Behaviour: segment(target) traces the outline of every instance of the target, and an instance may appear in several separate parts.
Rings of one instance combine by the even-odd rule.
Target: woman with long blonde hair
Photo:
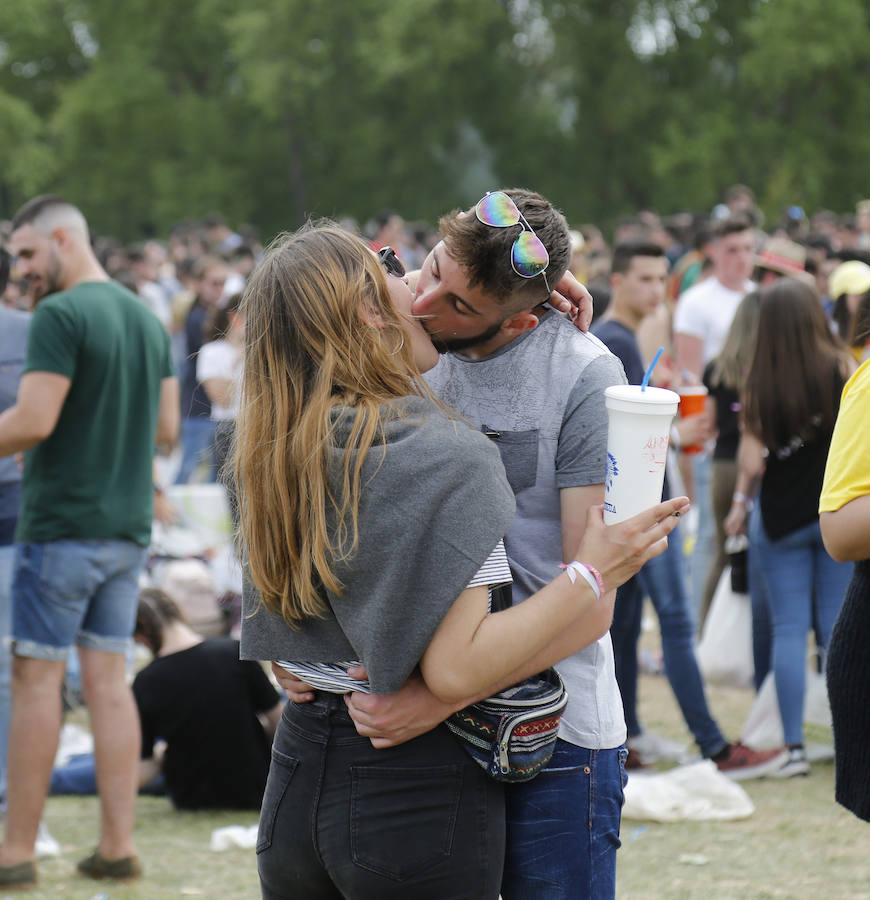
[[[739,429],[740,391],[751,361],[757,325],[760,296],[758,291],[750,291],[741,301],[736,311],[721,351],[705,368],[703,380],[715,405],[717,434],[712,465],[711,498],[716,531],[716,552],[707,575],[698,626],[702,627],[726,563],[724,522],[730,510],[737,477],[737,450],[740,436]]]
[[[340,694],[351,690],[396,691],[418,667],[431,693],[458,708],[550,666],[549,643],[604,602],[586,579],[560,576],[528,600],[502,612],[488,614],[489,585],[510,581],[501,541],[515,509],[496,447],[433,401],[418,375],[438,359],[424,328],[410,314],[412,297],[401,265],[388,247],[374,255],[361,240],[334,227],[321,225],[278,240],[250,278],[243,305],[246,321],[244,377],[234,465],[240,489],[241,529],[251,582],[242,629],[242,656],[278,661],[318,688],[312,703],[287,705],[276,735],[256,849],[264,898],[497,898],[504,850],[503,798],[498,783],[489,779],[444,725],[402,745],[377,750],[355,730]],[[609,530],[595,509],[577,556],[612,590],[658,552],[688,501],[680,497]],[[365,665],[368,682],[352,681],[345,670],[355,662]]]

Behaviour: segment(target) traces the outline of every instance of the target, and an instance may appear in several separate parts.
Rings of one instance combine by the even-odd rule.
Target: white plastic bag
[[[248,849],[256,846],[258,830],[258,824],[248,826],[234,825],[214,829],[211,834],[210,849],[215,852],[220,852],[235,848],[241,848]]]
[[[807,667],[804,706],[804,734],[808,755],[813,759],[829,757],[833,742],[831,714],[824,675],[818,672],[813,663]],[[741,731],[741,741],[754,749],[761,750],[778,748],[784,746],[784,735],[776,691],[774,676],[772,670],[765,678]]]
[[[743,788],[723,775],[711,760],[703,760],[693,764],[674,768],[663,773],[649,774],[631,772],[625,790],[625,802],[622,814],[624,819],[652,820],[659,822],[673,822],[685,820],[730,820],[746,818],[754,813],[755,807]]]
[[[740,741],[755,750],[764,750],[778,748],[784,746],[784,735],[778,703],[773,672],[768,672],[758,692],[741,731]]]
[[[754,668],[752,649],[752,616],[749,595],[733,592],[731,588],[731,568],[726,566],[719,580],[696,652],[699,668],[706,681],[716,685],[745,688],[753,686]]]

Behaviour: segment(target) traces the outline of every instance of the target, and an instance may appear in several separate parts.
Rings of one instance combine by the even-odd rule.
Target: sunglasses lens
[[[524,277],[532,277],[541,273],[547,266],[549,262],[548,252],[538,237],[531,232],[523,231],[514,243],[512,248],[511,259],[514,270],[518,274]]]
[[[485,224],[496,227],[505,227],[518,224],[520,220],[519,212],[513,200],[504,192],[498,191],[489,194],[480,200],[476,208],[476,213],[479,220]]]

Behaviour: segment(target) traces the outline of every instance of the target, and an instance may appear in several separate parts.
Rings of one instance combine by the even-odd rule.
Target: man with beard
[[[61,688],[69,649],[76,643],[94,739],[102,819],[100,840],[94,853],[78,865],[86,876],[128,879],[141,874],[132,838],[140,742],[138,715],[125,675],[125,654],[135,621],[139,576],[150,540],[152,512],[152,464],[155,442],[172,444],[177,437],[179,416],[178,385],[172,371],[168,334],[138,298],[108,278],[92,251],[86,220],[76,207],[56,197],[42,196],[29,201],[13,218],[10,246],[36,305],[30,328],[26,360],[15,405],[0,415],[0,457],[25,451],[21,509],[16,532],[13,591],[13,707],[9,742],[6,832],[0,851],[0,888],[35,884],[34,843],[47,790],[61,725]]]
[[[520,602],[545,585],[578,547],[591,506],[603,503],[607,432],[604,388],[626,382],[621,365],[596,338],[578,331],[571,322],[548,308],[554,286],[566,293],[575,282],[564,278],[570,257],[568,228],[563,215],[541,196],[525,189],[491,192],[469,211],[452,213],[440,220],[442,239],[426,258],[418,278],[412,313],[420,316],[435,345],[446,355],[426,377],[434,392],[498,445],[518,508],[505,542],[513,578],[513,602]],[[550,766],[530,782],[506,785],[507,848],[502,889],[503,900],[613,896],[623,788],[626,728],[614,670],[608,615],[584,621],[549,648],[570,695]],[[379,747],[402,743],[432,728],[456,710],[432,698],[421,679],[413,679],[395,695],[351,694],[347,703],[359,731]],[[299,683],[281,676],[293,700],[310,699]]]

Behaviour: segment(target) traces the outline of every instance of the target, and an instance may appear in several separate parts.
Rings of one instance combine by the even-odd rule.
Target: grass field
[[[834,767],[831,763],[814,763],[811,776],[780,781],[767,779],[742,783],[757,809],[747,820],[726,823],[704,822],[661,824],[623,820],[622,831],[623,848],[619,852],[617,887],[618,900],[695,900],[730,900],[734,898],[792,898],[828,900],[870,898],[870,827],[834,802]],[[670,737],[690,740],[666,680],[662,677],[644,676],[641,681],[640,710],[645,726]],[[711,709],[728,737],[735,738],[753,699],[749,691],[710,688],[708,693]],[[707,861],[703,866],[680,862],[680,857],[703,856]]]
[[[715,900],[783,898],[831,900],[870,900],[870,827],[839,807],[833,800],[833,764],[815,764],[809,778],[743,783],[758,810],[747,820],[726,823],[692,822],[665,825],[624,820],[622,830],[623,847],[619,854],[617,893],[619,900]],[[139,798],[136,837],[145,868],[145,879],[130,885],[93,882],[76,876],[75,861],[91,852],[97,829],[96,798],[50,798],[44,817],[63,850],[60,857],[39,863],[40,887],[24,897],[69,900],[152,900],[175,897],[201,897],[215,900],[254,900],[259,897],[254,850],[209,851],[212,829],[234,824],[249,825],[256,821],[255,814],[195,814],[175,812],[166,799]],[[645,675],[641,678],[640,711],[646,727],[675,739],[690,741],[665,678]],[[710,706],[728,737],[735,737],[753,699],[748,691],[709,689]],[[679,860],[694,857],[697,864]]]

